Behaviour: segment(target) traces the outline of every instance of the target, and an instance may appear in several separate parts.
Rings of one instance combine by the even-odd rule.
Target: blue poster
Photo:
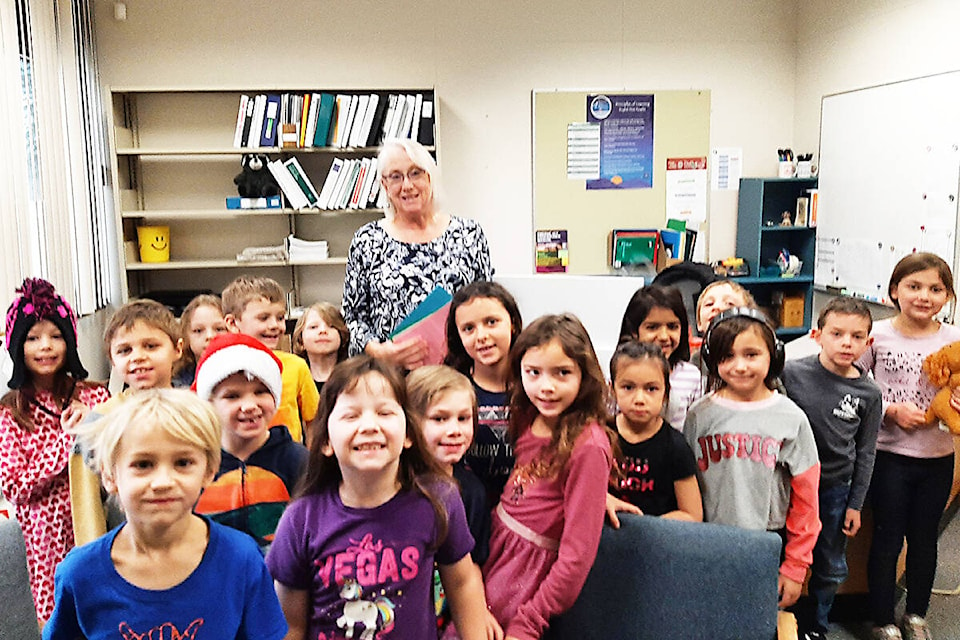
[[[587,122],[600,122],[601,131],[600,142],[600,179],[586,181],[586,189],[626,189],[653,188],[653,133],[654,95],[587,95]]]

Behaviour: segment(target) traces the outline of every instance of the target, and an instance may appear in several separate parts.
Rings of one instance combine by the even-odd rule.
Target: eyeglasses
[[[417,182],[425,178],[427,174],[425,170],[419,167],[413,167],[405,174],[399,171],[394,171],[382,177],[388,186],[394,186],[402,183],[405,178],[412,182]]]

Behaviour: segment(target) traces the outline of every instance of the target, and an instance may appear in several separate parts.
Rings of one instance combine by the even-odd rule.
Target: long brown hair
[[[371,375],[381,376],[403,409],[406,423],[406,436],[412,444],[401,452],[397,479],[403,490],[413,490],[427,498],[435,511],[435,548],[442,544],[446,537],[448,529],[448,513],[436,490],[449,481],[444,478],[438,465],[428,452],[414,415],[407,410],[407,398],[405,380],[397,368],[364,354],[349,359],[337,364],[323,388],[318,412],[308,432],[313,433],[306,472],[296,491],[297,498],[320,493],[339,486],[343,478],[339,463],[335,456],[326,456],[322,450],[329,444],[329,419],[340,395],[353,391],[364,377]]]
[[[529,429],[537,415],[537,411],[531,402],[522,385],[521,368],[522,359],[528,350],[545,345],[556,339],[565,355],[575,362],[580,369],[581,381],[578,393],[572,404],[561,414],[557,427],[552,434],[546,459],[539,461],[542,475],[547,476],[557,473],[564,467],[572,452],[577,439],[587,425],[594,421],[603,428],[612,445],[616,442],[613,433],[606,425],[608,418],[607,406],[608,388],[589,335],[577,317],[571,313],[541,316],[520,333],[511,351],[512,392],[510,406],[509,435],[514,444],[523,431]]]

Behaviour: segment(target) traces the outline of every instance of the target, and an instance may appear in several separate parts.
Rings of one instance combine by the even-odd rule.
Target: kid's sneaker
[[[924,618],[915,614],[906,614],[901,621],[902,636],[903,640],[933,640],[928,627]]]
[[[880,627],[874,627],[872,634],[872,640],[903,640],[900,630],[894,624],[890,624]]]

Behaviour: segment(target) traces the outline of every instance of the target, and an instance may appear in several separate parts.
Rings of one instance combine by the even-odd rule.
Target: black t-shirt
[[[496,505],[514,465],[514,456],[507,432],[509,420],[508,397],[507,392],[490,392],[474,384],[478,402],[479,419],[475,429],[474,440],[464,459],[468,467],[473,471],[483,484],[487,492],[487,502],[490,507]]]
[[[612,493],[619,498],[637,506],[647,515],[661,515],[679,509],[673,482],[696,475],[697,466],[694,455],[680,432],[664,421],[658,432],[648,440],[633,445],[618,434],[619,445],[623,454],[623,460],[620,464],[622,475]],[[611,423],[611,427],[616,429],[615,423]]]

